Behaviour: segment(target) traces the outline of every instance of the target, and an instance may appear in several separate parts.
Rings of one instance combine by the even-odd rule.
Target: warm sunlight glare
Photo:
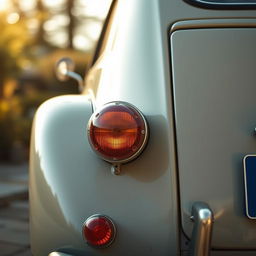
[[[69,23],[69,18],[67,16],[63,15],[55,15],[54,19],[49,20],[45,22],[43,26],[46,31],[48,32],[55,31],[60,25],[61,23],[61,26],[67,26]]]
[[[18,22],[20,18],[20,15],[18,13],[14,12],[15,13],[10,13],[7,17],[7,22],[10,24],[14,24]]]
[[[89,37],[94,40],[98,40],[97,39],[102,28],[101,24],[97,23],[93,23],[89,25],[88,26],[86,29],[86,31]]]
[[[6,11],[10,6],[10,1],[8,0],[0,0],[0,11]]]
[[[76,49],[83,50],[90,50],[91,48],[91,41],[87,40],[89,39],[84,36],[79,34],[75,36],[73,40],[74,45]]]
[[[63,0],[53,0],[55,1],[51,0],[45,0],[43,1],[46,6],[49,7],[53,7],[54,9],[54,7],[62,5],[65,1]]]
[[[32,10],[34,9],[32,8],[35,8],[37,2],[35,1],[37,0],[19,0],[19,5],[22,11],[26,12]]]
[[[92,15],[100,18],[104,18],[106,15],[107,10],[108,12],[108,6],[109,6],[111,1],[109,0],[96,0],[90,1],[92,0],[88,0],[84,2],[86,3],[85,4],[86,14],[88,15]]]

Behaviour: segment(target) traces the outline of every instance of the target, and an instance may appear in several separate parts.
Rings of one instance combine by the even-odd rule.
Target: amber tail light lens
[[[143,149],[147,141],[148,131],[146,120],[139,110],[130,104],[123,102],[112,102],[105,105],[91,117],[88,127],[88,135],[90,143],[94,151],[107,161],[115,163],[116,162],[120,163],[129,161],[135,158]]]

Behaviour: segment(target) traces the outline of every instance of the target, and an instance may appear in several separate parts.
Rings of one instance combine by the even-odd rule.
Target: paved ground
[[[0,256],[30,256],[32,255],[30,251],[29,240],[28,209],[29,209],[28,200],[28,168],[27,164],[19,165],[0,165]]]

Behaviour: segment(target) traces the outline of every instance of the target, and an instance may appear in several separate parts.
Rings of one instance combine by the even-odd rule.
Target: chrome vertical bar
[[[212,211],[208,205],[209,204],[207,204],[203,202],[195,202],[192,207],[192,214],[191,219],[194,221],[194,225],[192,235],[190,253],[191,256],[206,256],[210,255],[211,243],[212,232],[213,222],[213,215]]]

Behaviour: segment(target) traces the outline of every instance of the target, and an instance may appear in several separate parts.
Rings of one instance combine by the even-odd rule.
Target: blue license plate
[[[244,157],[244,178],[245,190],[246,210],[246,215],[251,219],[256,219],[256,155],[248,155]]]

